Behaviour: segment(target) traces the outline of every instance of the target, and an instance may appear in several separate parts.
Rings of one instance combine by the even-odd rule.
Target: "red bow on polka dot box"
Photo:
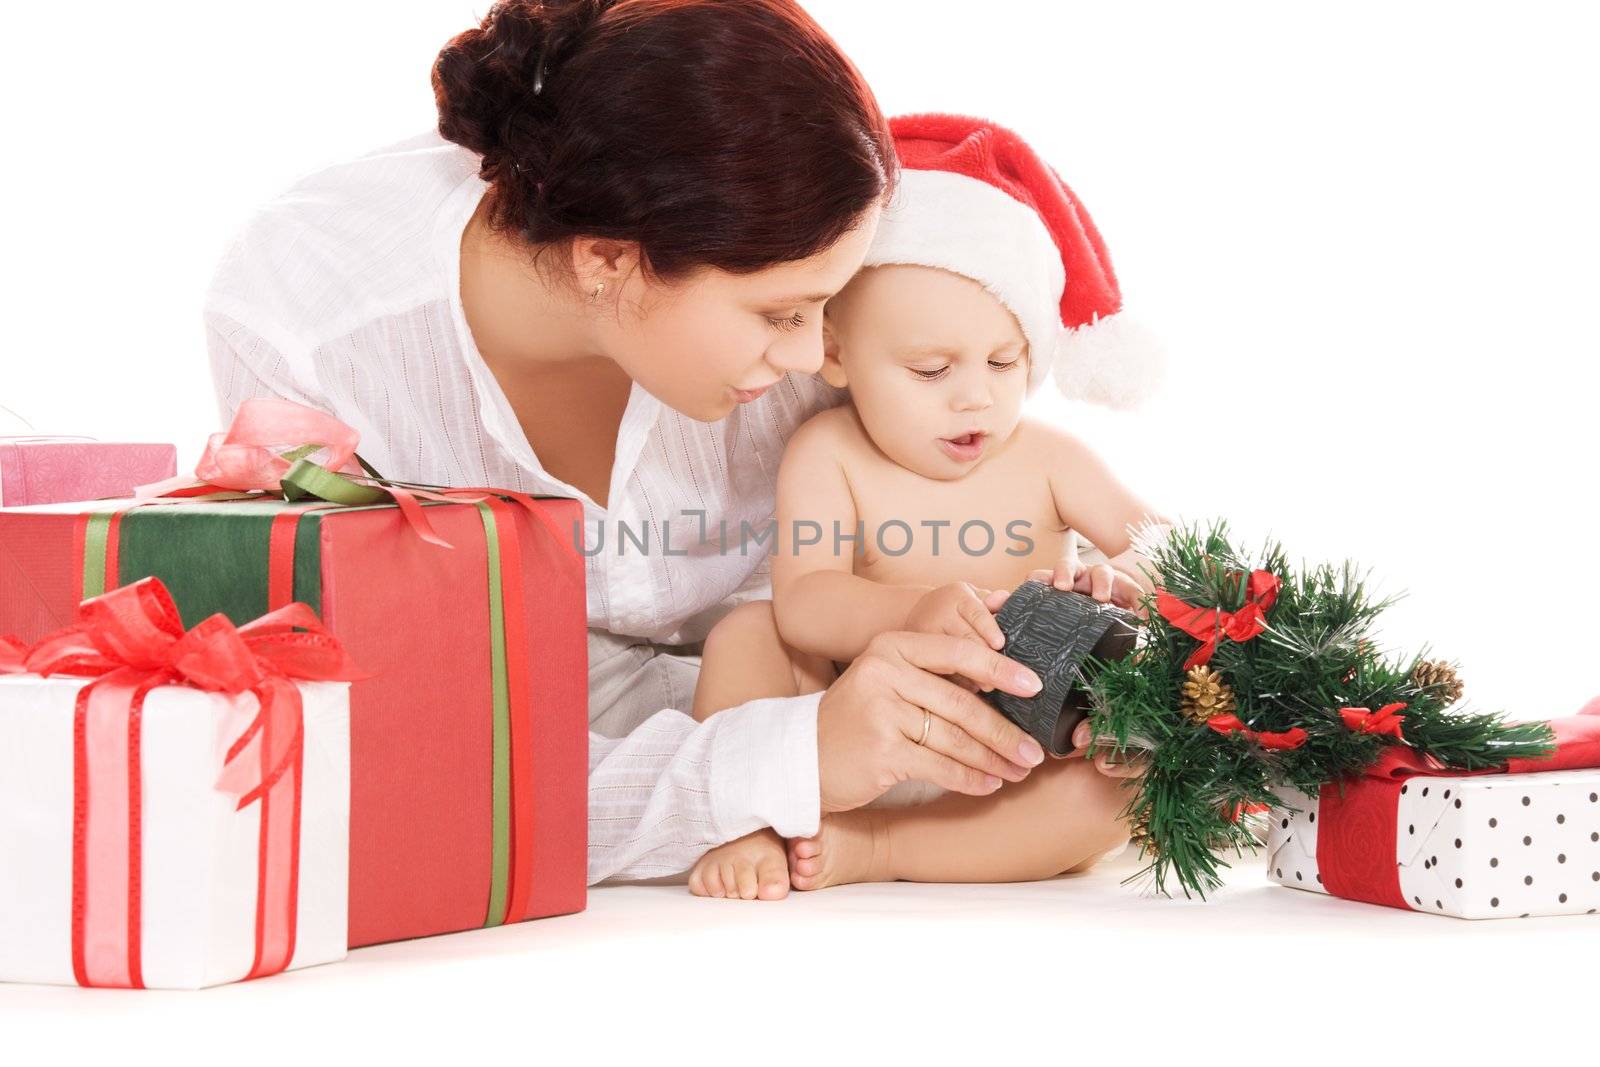
[[[1360,780],[1325,785],[1315,799],[1290,790],[1281,794],[1287,808],[1274,810],[1267,846],[1269,877],[1285,886],[1393,907],[1473,919],[1600,913],[1600,699],[1594,700],[1576,717],[1552,721],[1558,750],[1545,760],[1511,760],[1503,773],[1442,772],[1423,763],[1413,750],[1395,745]]]

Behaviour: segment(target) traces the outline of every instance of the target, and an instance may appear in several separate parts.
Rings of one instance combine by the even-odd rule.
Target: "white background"
[[[1594,149],[1595,25],[1586,5],[1575,4],[972,2],[936,0],[810,0],[805,4],[858,62],[889,113],[938,109],[985,114],[1026,134],[1074,185],[1108,238],[1130,309],[1166,335],[1174,363],[1166,395],[1137,416],[1108,415],[1045,398],[1040,410],[1080,428],[1152,502],[1189,517],[1226,515],[1252,536],[1271,532],[1309,558],[1353,557],[1374,566],[1384,588],[1411,594],[1393,613],[1388,637],[1459,659],[1477,702],[1528,718],[1568,713],[1600,689],[1595,669],[1600,572],[1591,562],[1600,505],[1594,485],[1600,167]],[[248,210],[308,171],[431,125],[431,57],[485,5],[391,0],[10,4],[0,18],[7,165],[0,172],[0,291],[5,297],[0,403],[42,431],[177,441],[188,464],[215,420],[201,342],[198,300],[223,241]],[[1109,964],[1127,992],[1118,1025],[1237,994],[1256,1008],[1217,1019],[1219,1033],[1260,1023],[1294,974],[1307,1020],[1320,1022],[1337,997],[1313,981],[1328,962],[1307,951],[1288,965],[1270,960],[1270,945],[1241,940],[1237,952],[1261,956],[1257,988],[1217,987],[1203,958],[1162,967],[1164,947],[1121,909],[1129,959],[1060,957],[1049,970],[1070,992],[1094,983]],[[717,984],[674,992],[706,1007],[678,1035],[709,1058],[764,1054],[777,1045],[717,1045],[718,998],[765,1004],[775,1043],[842,1054],[826,1029],[837,959],[809,958],[802,937],[779,960],[733,955]],[[884,1020],[884,1037],[948,1025],[948,994],[1034,961],[1024,926],[989,958],[953,958],[921,1013]],[[1070,1049],[1077,1031],[1094,1026],[1063,992],[1059,1016],[1008,1022],[995,1005],[984,1010],[1001,1057],[1048,1031]],[[481,1024],[536,1031],[554,1002]],[[932,980],[925,961],[911,974],[889,963],[886,981]],[[753,1001],[778,974],[778,1001]],[[0,410],[0,434],[24,428]]]

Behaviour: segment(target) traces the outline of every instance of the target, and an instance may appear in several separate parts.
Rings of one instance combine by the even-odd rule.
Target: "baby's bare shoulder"
[[[1015,432],[1015,454],[1048,469],[1057,470],[1093,461],[1094,453],[1080,438],[1058,425],[1035,418],[1024,417],[1019,423]]]
[[[811,417],[797,429],[786,444],[783,458],[784,462],[812,463],[824,458],[842,462],[859,451],[866,439],[853,408],[847,404],[824,410]]]

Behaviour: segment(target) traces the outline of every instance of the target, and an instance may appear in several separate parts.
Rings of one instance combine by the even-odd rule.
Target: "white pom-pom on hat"
[[[1164,377],[1166,366],[1166,351],[1159,337],[1137,320],[1121,313],[1074,328],[1060,330],[1053,362],[1055,379],[1062,393],[1071,398],[1118,410],[1132,409],[1155,392]]]
[[[1120,290],[1103,241],[1087,211],[1057,174],[1016,133],[982,119],[947,114],[898,116],[890,122],[902,168],[899,188],[881,220],[864,265],[909,264],[942,268],[976,280],[1013,312],[1030,344],[1029,391],[1039,386],[1054,367],[1058,384],[1069,397],[1116,408],[1132,407],[1156,390],[1165,365],[1160,345],[1149,331],[1123,318]]]

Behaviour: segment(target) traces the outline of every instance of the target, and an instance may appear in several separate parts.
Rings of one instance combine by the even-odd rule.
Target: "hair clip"
[[[540,94],[544,86],[547,54],[549,45],[549,39],[542,42],[538,58],[532,89],[532,95],[536,97]]]

